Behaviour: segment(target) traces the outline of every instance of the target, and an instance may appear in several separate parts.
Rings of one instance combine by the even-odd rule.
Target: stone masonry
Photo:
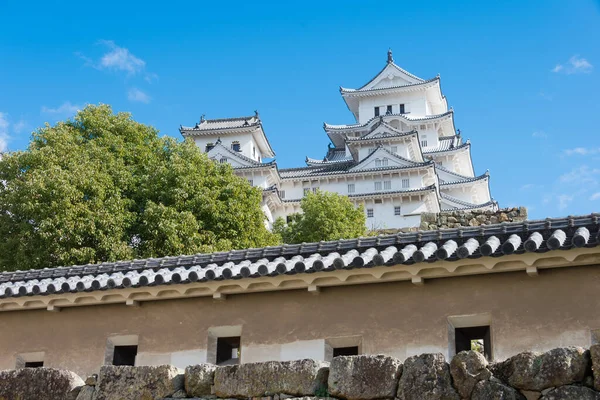
[[[442,400],[450,399],[463,400],[569,400],[573,399],[600,400],[600,345],[593,345],[589,350],[580,347],[558,348],[544,353],[524,352],[503,361],[490,364],[476,351],[461,352],[448,364],[442,354],[425,354],[411,357],[403,362],[392,357],[367,355],[336,357],[331,364],[308,359],[284,362],[268,362],[218,367],[206,364],[191,366],[182,371],[171,366],[133,367],[103,366],[98,377],[89,377],[84,381],[71,372],[48,368],[29,368],[0,372],[0,400],[46,399],[61,400],[140,400],[160,400],[190,398],[198,399],[220,399],[285,400],[299,399],[312,400],[322,398],[353,400],[395,399]]]
[[[420,230],[432,230],[452,228],[468,227],[495,224],[505,222],[521,222],[527,220],[527,209],[524,207],[516,207],[512,208],[507,208],[496,211],[463,211],[459,210],[436,213],[421,213],[421,219]]]

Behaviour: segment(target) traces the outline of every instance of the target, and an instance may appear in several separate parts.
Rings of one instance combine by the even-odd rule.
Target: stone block
[[[218,367],[215,372],[214,383],[215,394],[219,397],[245,398],[270,396],[280,393],[299,397],[306,396],[313,396],[317,393],[326,392],[329,369],[329,363],[307,359],[294,361],[253,363],[229,366]]]
[[[554,389],[542,396],[540,400],[600,400],[600,393],[597,392],[589,388],[581,386],[570,385],[566,385]]]
[[[197,365],[189,366],[185,369],[184,380],[185,390],[188,396],[197,397],[208,397],[212,394],[211,390],[214,383],[214,377],[217,366],[210,364],[201,364]]]
[[[160,366],[102,366],[100,372],[96,389],[96,400],[157,400],[169,397],[184,387],[184,376],[180,370],[172,366],[166,365]]]
[[[517,390],[506,385],[495,379],[479,381],[475,386],[472,395],[471,400],[525,400],[525,397]]]
[[[463,398],[470,398],[472,392],[476,384],[482,380],[487,380],[491,377],[491,373],[487,368],[488,363],[484,356],[480,353],[475,351],[464,351],[457,354],[450,362],[450,372],[454,382],[454,386],[458,391],[459,395]]]
[[[24,369],[0,371],[0,399],[5,400],[22,400],[26,399],[45,400],[53,400],[62,399],[75,400],[84,382],[79,376],[70,371],[51,368],[22,368]]]
[[[590,353],[592,365],[593,376],[594,382],[593,380],[593,385],[595,390],[600,391],[600,344],[595,344],[590,347]]]
[[[328,385],[329,394],[335,397],[351,400],[368,400],[375,399],[394,398],[397,391],[398,381],[402,372],[402,363],[398,359],[381,355],[374,356],[364,355],[352,356],[335,357],[331,363],[329,372]]]
[[[95,387],[87,385],[82,387],[76,399],[77,400],[94,400]]]
[[[509,374],[508,383],[512,386],[519,389],[538,391],[548,388],[561,386],[583,381],[590,362],[590,357],[589,352],[582,348],[578,347],[570,347],[566,348],[557,348],[544,353],[525,352],[510,358],[508,363],[509,367]]]
[[[424,354],[417,356],[410,357],[405,360],[401,377],[399,381],[397,396],[400,400],[459,400],[460,398],[458,394],[452,386],[452,381],[448,365],[445,361],[444,356],[440,353],[434,354]]]

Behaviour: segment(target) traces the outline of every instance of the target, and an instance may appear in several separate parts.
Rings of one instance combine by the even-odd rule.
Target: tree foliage
[[[273,230],[276,234],[280,235],[285,243],[317,242],[323,240],[334,240],[348,238],[354,238],[366,235],[365,222],[365,215],[362,206],[357,208],[352,203],[348,197],[336,193],[319,191],[315,193],[309,193],[301,200],[301,207],[303,212],[290,215],[287,222],[281,218],[276,219]]]
[[[262,196],[260,189],[251,187],[247,181],[236,176],[228,164],[214,163],[190,141],[179,142],[171,138],[159,137],[155,128],[135,122],[128,113],[114,114],[108,105],[87,106],[71,120],[43,127],[34,132],[28,150],[4,155],[0,162],[0,204],[0,269],[13,270],[194,253],[271,245],[278,239],[264,227],[264,215],[260,207]]]

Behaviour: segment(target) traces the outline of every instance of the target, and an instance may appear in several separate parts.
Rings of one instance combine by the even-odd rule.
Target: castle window
[[[305,196],[310,193],[310,188],[304,188],[303,191],[303,195]]]
[[[312,190],[312,191],[315,195],[319,190],[319,187],[313,187]]]
[[[426,139],[425,139],[421,141],[421,146],[423,147],[427,147],[428,145],[428,143]]]
[[[224,157],[220,159],[219,162],[222,164],[227,163],[227,158]]]
[[[207,143],[205,148],[205,152],[209,152],[211,150],[215,147],[214,143]]]
[[[241,337],[217,337],[216,362],[217,365],[226,365],[239,364],[241,353]]]
[[[253,179],[248,179],[248,184],[249,182],[250,186],[253,186]]]
[[[410,179],[408,178],[403,178],[402,181],[402,188],[410,188]]]
[[[387,158],[383,158],[381,161],[381,165],[384,166],[388,166],[388,160]]]
[[[391,190],[391,181],[384,181],[383,184],[383,189],[386,190]]]
[[[390,151],[395,154],[397,153],[398,149],[398,147],[396,146],[391,146],[391,150]]]
[[[353,182],[352,184],[348,184],[348,193],[355,193],[355,185]]]
[[[239,142],[238,141],[234,141],[231,146],[233,150],[237,152],[241,152],[241,146]]]
[[[113,356],[112,365],[121,366],[127,365],[128,366],[135,366],[135,360],[137,353],[138,345],[125,345],[123,346],[115,346],[114,349]]]
[[[359,351],[358,346],[353,346],[351,347],[345,347],[333,348],[333,357],[344,356],[351,356],[358,355]]]
[[[16,369],[27,368],[38,368],[44,366],[44,356],[45,356],[44,352],[33,352],[31,353],[22,353],[17,355],[16,360]]]
[[[126,335],[124,336],[116,336],[108,338],[105,353],[105,357],[104,361],[105,365],[125,365],[134,366],[135,364],[138,348],[138,335]]]
[[[376,204],[382,204],[382,199],[375,199],[374,202]]]
[[[377,191],[381,191],[382,189],[382,183],[381,181],[378,181],[374,182],[374,190]]]
[[[374,153],[376,149],[377,148],[372,147],[374,148],[370,148],[368,149],[369,153],[370,154]]]
[[[369,218],[373,218],[374,214],[374,210],[372,209],[368,209],[366,210],[367,214],[368,219]]]
[[[420,125],[420,129],[422,130],[426,130],[427,126],[425,125]]]
[[[38,368],[43,367],[43,361],[33,361],[29,362],[25,362],[24,368]]]
[[[392,105],[387,105],[386,114],[392,114]]]
[[[405,104],[400,104],[399,106],[400,114],[405,114]]]
[[[383,162],[379,159],[376,159],[375,162],[375,167],[381,167],[382,163]]]
[[[396,216],[400,216],[401,214],[401,207],[399,206],[394,206],[394,215]]]
[[[285,199],[285,190],[280,190],[279,193],[281,199]]]
[[[379,111],[379,107],[374,107],[374,116],[376,117],[380,115]]]
[[[474,314],[452,316],[448,317],[448,327],[449,353],[451,356],[465,350],[473,350],[482,353],[489,362],[493,359],[493,348],[491,330],[491,315],[488,313]]]

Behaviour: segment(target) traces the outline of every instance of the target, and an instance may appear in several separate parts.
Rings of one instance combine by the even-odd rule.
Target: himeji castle
[[[322,159],[306,157],[304,167],[279,169],[275,161],[264,162],[276,156],[264,131],[258,112],[251,116],[222,119],[202,119],[194,127],[180,127],[182,136],[191,138],[217,162],[231,164],[237,174],[263,190],[263,209],[270,225],[277,218],[301,211],[300,201],[308,192],[329,191],[346,195],[358,206],[364,206],[368,229],[405,228],[419,226],[421,213],[457,210],[495,210],[499,207],[490,195],[488,171],[477,176],[472,161],[470,140],[464,140],[454,126],[454,113],[441,91],[440,77],[424,80],[395,65],[390,49],[385,67],[374,78],[358,89],[340,88],[340,93],[354,117],[356,123],[344,125],[323,124],[331,143],[325,155]]]

